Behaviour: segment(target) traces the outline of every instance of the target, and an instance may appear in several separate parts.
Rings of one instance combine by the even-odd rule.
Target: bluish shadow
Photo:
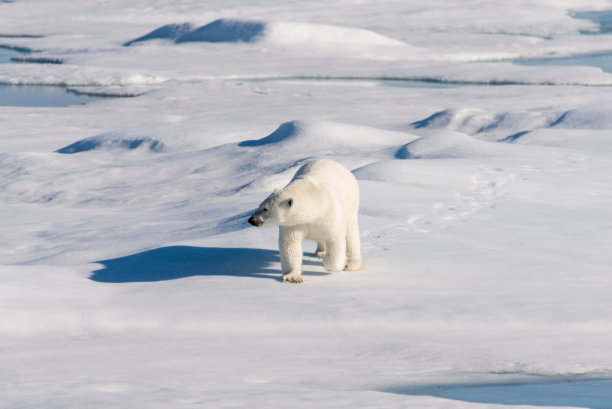
[[[296,135],[300,130],[300,124],[296,121],[292,121],[290,122],[286,122],[282,124],[272,133],[260,139],[256,140],[249,140],[240,142],[237,146],[246,147],[252,147],[261,146],[274,143],[278,143],[283,141]]]
[[[452,111],[447,110],[437,112],[422,120],[413,122],[414,123],[409,124],[416,129],[419,129],[431,127],[440,127],[448,125],[452,116]]]
[[[195,42],[212,42],[216,43],[223,42],[254,42],[261,38],[264,34],[266,27],[265,22],[255,21],[248,21],[228,19],[219,19],[197,29],[183,34],[176,39],[176,43]]]
[[[178,44],[189,42],[233,43],[244,42],[254,42],[260,39],[265,34],[266,24],[260,21],[238,20],[230,19],[219,19],[195,29],[190,23],[176,24],[169,24],[158,28],[142,36],[127,42],[122,45],[126,46],[130,46],[134,44],[151,40],[160,39],[171,40]]]
[[[65,154],[72,154],[102,149],[115,149],[134,150],[140,148],[148,148],[149,151],[156,152],[162,152],[165,148],[164,143],[151,137],[144,136],[142,137],[132,137],[110,133],[87,138],[78,141],[72,144],[57,150],[54,152]]]
[[[529,130],[525,131],[521,131],[514,134],[508,136],[500,140],[500,142],[505,142],[510,143],[514,142],[523,136],[530,133],[532,131],[527,131]]]
[[[279,262],[279,252],[271,250],[247,248],[225,248],[181,246],[168,246],[114,259],[97,261],[105,267],[93,272],[89,279],[94,281],[108,283],[153,282],[170,280],[196,276],[224,276],[280,279],[280,271],[269,267],[274,263]]]
[[[104,265],[101,269],[93,271],[89,278],[94,281],[106,283],[153,282],[172,280],[196,276],[223,276],[261,278],[281,281],[281,270],[271,267],[280,262],[279,252],[274,250],[246,248],[204,247],[182,246],[168,246],[123,257],[95,262]],[[321,265],[320,261],[304,259],[303,266],[312,265]],[[303,271],[304,275],[326,275],[329,273],[312,271]]]

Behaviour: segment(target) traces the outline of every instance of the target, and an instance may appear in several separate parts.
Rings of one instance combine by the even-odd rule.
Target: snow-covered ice
[[[497,406],[387,392],[403,386],[496,379],[496,375],[612,376],[612,307],[612,107],[609,96],[612,74],[593,66],[525,66],[512,63],[517,59],[611,52],[612,38],[593,13],[612,8],[605,0],[526,1],[315,1],[299,4],[276,1],[120,1],[16,0],[0,4],[0,46],[34,50],[30,56],[63,64],[0,63],[0,83],[63,86],[77,93],[124,96],[61,108],[2,106],[0,114],[0,406],[10,408],[191,408],[275,407],[308,408],[492,408]],[[246,217],[274,188],[283,186],[305,160],[329,157],[352,169],[362,187],[360,222],[365,270],[328,274],[308,248],[304,263],[304,285],[281,284],[276,229],[251,229]],[[410,80],[450,86],[389,86],[388,79]]]

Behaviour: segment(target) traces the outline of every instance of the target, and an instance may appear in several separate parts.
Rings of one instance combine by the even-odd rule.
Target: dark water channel
[[[22,85],[0,84],[0,106],[35,107],[62,107],[85,104],[100,98],[84,95],[79,95],[67,91],[66,87],[47,85]],[[10,47],[0,47],[0,64],[10,64],[15,62],[12,58],[28,55],[27,52],[17,50]]]
[[[558,57],[547,57],[526,59],[514,61],[516,65],[546,66],[588,66],[600,68],[605,72],[612,73],[612,50],[607,51],[602,51],[591,53],[580,54]],[[605,10],[601,11],[580,11],[570,12],[572,18],[589,20],[597,24],[597,29],[593,31],[582,31],[581,34],[586,35],[612,35],[612,10]]]
[[[548,378],[500,382],[413,386],[394,389],[389,392],[409,395],[430,396],[469,402],[510,405],[559,406],[598,409],[612,409],[612,379]]]
[[[612,72],[612,51],[608,52],[576,55],[560,57],[524,59],[515,61],[515,64],[519,65],[536,66],[588,66],[600,68],[606,72]]]
[[[100,98],[83,95],[78,95],[67,91],[65,87],[55,86],[27,85],[16,85],[0,84],[0,106],[35,107],[63,107],[86,104]]]
[[[599,34],[612,33],[612,10],[601,10],[599,11],[579,11],[571,12],[570,16],[577,19],[583,19],[591,21],[595,23],[599,26],[597,31],[583,31],[582,34]]]
[[[11,58],[16,57],[22,54],[21,52],[15,50],[10,48],[0,47],[0,64],[5,63],[9,63],[11,62]]]

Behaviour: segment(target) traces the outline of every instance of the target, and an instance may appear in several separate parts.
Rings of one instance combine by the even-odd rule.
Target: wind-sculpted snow
[[[593,129],[608,129],[612,128],[612,104],[600,104],[593,106],[589,106],[573,109],[563,113],[551,126],[561,128],[582,129],[587,127]]]
[[[165,25],[143,36],[127,42],[123,45],[129,46],[142,42],[159,39],[170,40],[178,44],[182,43],[197,42],[222,43],[250,43],[264,41],[272,43],[289,45],[293,44],[328,45],[389,46],[406,46],[403,42],[389,38],[368,30],[357,28],[299,22],[272,22],[253,20],[219,19],[197,28],[193,24],[187,23]]]
[[[296,120],[282,124],[273,132],[267,136],[258,140],[243,141],[237,144],[241,147],[257,148],[261,153],[272,157],[285,149],[293,151],[300,150],[313,156],[353,152],[368,151],[372,154],[380,153],[384,154],[392,144],[417,138],[409,134],[361,126],[324,121],[300,121]]]
[[[412,123],[410,127],[419,130],[446,130],[457,131],[483,139],[494,140],[513,139],[515,135],[535,129],[551,126],[558,120],[557,112],[533,111],[505,112],[496,112],[471,108],[463,108],[461,109],[450,109],[437,112],[426,118]]]
[[[495,143],[478,140],[468,135],[457,132],[439,132],[426,136],[422,137],[401,147],[396,153],[395,157],[399,159],[430,159],[453,158],[481,157],[502,155],[515,148]]]
[[[113,132],[83,139],[58,150],[55,152],[66,154],[71,154],[96,150],[107,150],[114,149],[131,150],[142,149],[155,152],[160,152],[164,150],[164,143],[154,138],[147,136],[131,136]]]
[[[579,129],[588,127],[592,129],[609,129],[612,125],[612,104],[599,104],[598,105],[578,108],[563,112],[547,110],[539,110],[512,112],[495,112],[479,109],[466,108],[460,109],[450,109],[437,112],[422,120],[413,122],[408,128],[417,131],[437,131],[442,130],[457,131],[481,139],[493,141],[513,142],[534,131],[549,129]],[[405,149],[398,152],[398,157],[405,158],[411,154]]]

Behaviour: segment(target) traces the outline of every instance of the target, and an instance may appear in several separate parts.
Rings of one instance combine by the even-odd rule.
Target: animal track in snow
[[[437,202],[432,205],[431,210],[428,214],[418,214],[409,218],[403,228],[409,231],[426,233],[438,229],[445,228],[455,223],[467,220],[481,210],[494,207],[496,201],[504,197],[506,193],[505,186],[512,182],[519,175],[497,168],[481,167],[478,172],[470,177],[470,185],[467,191],[456,191],[452,200],[445,202]]]

